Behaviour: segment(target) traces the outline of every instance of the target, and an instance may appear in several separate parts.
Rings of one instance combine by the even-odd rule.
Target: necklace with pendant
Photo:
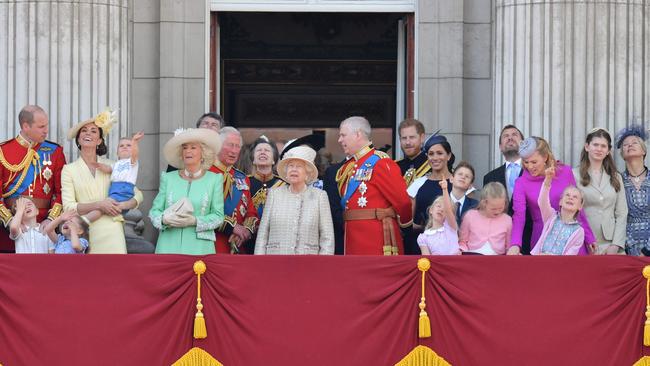
[[[629,176],[636,185],[639,185],[645,177],[644,178],[644,174],[648,171],[648,168],[644,166],[644,168],[640,174],[636,175],[632,175],[629,171],[627,172]]]

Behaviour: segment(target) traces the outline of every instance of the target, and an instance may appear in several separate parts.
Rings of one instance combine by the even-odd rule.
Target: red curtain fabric
[[[0,363],[5,366],[32,365],[170,365],[194,346],[201,347],[225,365],[394,365],[417,345],[420,279],[416,257],[366,257],[212,256],[198,257],[175,255],[0,255]],[[645,318],[645,280],[640,273],[648,260],[629,257],[430,257],[432,265],[427,275],[426,297],[433,337],[421,341],[453,365],[631,365],[644,354],[642,329]],[[193,340],[192,331],[196,300],[196,277],[192,270],[193,262],[202,258],[208,269],[202,280],[202,293],[208,336],[205,340]]]

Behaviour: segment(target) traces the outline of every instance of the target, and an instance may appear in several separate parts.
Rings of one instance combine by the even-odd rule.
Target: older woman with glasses
[[[328,198],[326,192],[310,185],[318,176],[317,169],[313,162],[317,152],[308,146],[302,145],[287,151],[278,165],[278,172],[281,178],[289,184],[269,190],[267,200],[257,235],[254,254],[334,254],[334,236],[332,220]]]
[[[628,210],[626,232],[627,236],[626,253],[632,255],[650,255],[650,180],[648,180],[648,169],[644,164],[647,153],[646,141],[648,137],[645,127],[638,125],[632,125],[621,130],[618,135],[616,146],[621,150],[621,155],[625,162],[626,168],[622,175]]]

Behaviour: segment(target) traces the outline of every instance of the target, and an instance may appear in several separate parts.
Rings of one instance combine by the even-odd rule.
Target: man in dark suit
[[[323,178],[323,189],[327,192],[332,218],[334,231],[335,247],[335,255],[344,255],[344,229],[343,210],[341,206],[341,198],[339,192],[338,185],[336,181],[336,175],[339,168],[348,160],[344,160],[341,162],[333,164],[326,169]]]
[[[502,165],[486,174],[483,179],[483,185],[492,182],[499,182],[506,188],[510,202],[508,209],[508,215],[513,216],[512,195],[515,181],[523,172],[523,164],[518,151],[520,142],[524,139],[523,133],[514,125],[509,124],[503,127],[500,134],[499,143],[500,150],[506,162]],[[527,255],[530,251],[530,241],[532,230],[532,220],[527,212],[523,238],[522,253]]]

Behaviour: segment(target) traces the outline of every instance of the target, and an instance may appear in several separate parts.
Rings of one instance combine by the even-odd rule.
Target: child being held
[[[47,235],[41,232],[39,223],[37,222],[37,218],[39,211],[31,199],[27,197],[21,196],[16,201],[13,208],[14,216],[10,222],[9,229],[9,236],[15,243],[15,253],[47,253],[51,243]]]
[[[460,227],[459,236],[459,242],[461,250],[465,252],[487,255],[501,255],[505,254],[510,244],[512,225],[511,217],[505,213],[508,206],[508,199],[505,187],[500,182],[492,182],[485,185],[482,189],[478,209],[467,212]]]
[[[93,167],[107,174],[111,174],[111,183],[108,197],[118,202],[118,206],[124,215],[128,211],[127,202],[134,197],[134,191],[138,173],[139,163],[138,165],[139,150],[138,143],[144,137],[144,132],[137,132],[131,139],[125,138],[121,138],[119,142],[117,153],[119,160],[111,166],[103,163],[95,163]],[[83,216],[91,223],[103,216],[101,210],[94,210]],[[122,220],[122,216],[116,216],[115,220]]]
[[[89,245],[87,240],[88,232],[88,224],[79,216],[75,210],[65,212],[47,225],[46,229],[47,235],[54,244],[50,247],[49,252],[57,254],[84,254]],[[55,233],[58,227],[60,234]]]
[[[555,174],[555,168],[552,166],[545,170],[545,178],[539,194],[538,201],[544,225],[541,235],[535,246],[531,251],[531,255],[577,255],[584,241],[584,229],[577,220],[578,215],[583,203],[583,196],[580,190],[574,186],[567,187],[563,192],[560,201],[560,211],[556,212],[552,207],[550,203],[549,194],[552,180]]]
[[[455,255],[460,254],[458,242],[456,216],[451,204],[451,200],[448,191],[448,184],[446,179],[442,179],[439,183],[443,193],[435,199],[428,209],[428,220],[424,232],[418,236],[417,241],[423,255]]]
[[[461,161],[454,170],[450,181],[452,184],[451,199],[456,217],[456,221],[459,227],[462,227],[462,222],[464,213],[478,206],[479,201],[467,196],[467,192],[472,186],[474,181],[475,171],[472,165],[465,161]]]

